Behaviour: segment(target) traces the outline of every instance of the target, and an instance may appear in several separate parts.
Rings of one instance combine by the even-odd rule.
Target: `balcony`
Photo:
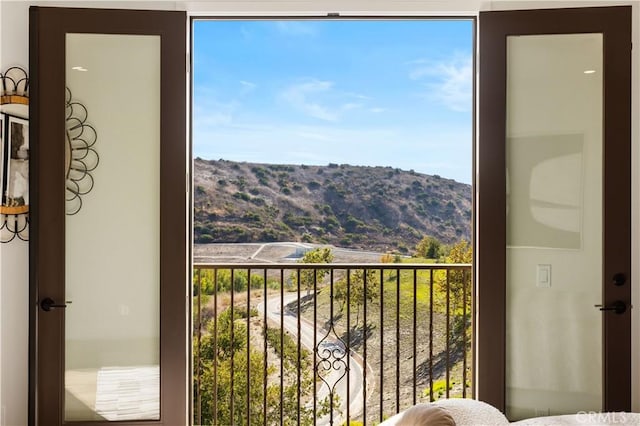
[[[194,265],[193,318],[193,422],[197,425],[329,425],[357,424],[374,425],[416,403],[447,397],[472,397],[472,293],[471,264],[369,263],[365,264],[235,263],[231,264],[198,264]]]

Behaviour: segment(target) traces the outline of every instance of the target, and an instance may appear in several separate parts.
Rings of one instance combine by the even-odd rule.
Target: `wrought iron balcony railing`
[[[357,421],[372,425],[418,402],[435,400],[442,397],[472,397],[472,305],[471,264],[409,264],[401,263],[345,264],[253,263],[249,264],[196,264],[194,268],[193,311],[193,420],[195,425],[344,425]]]

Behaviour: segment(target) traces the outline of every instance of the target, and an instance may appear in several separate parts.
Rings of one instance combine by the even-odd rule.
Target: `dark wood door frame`
[[[38,301],[47,296],[55,300],[65,300],[65,273],[64,269],[65,237],[64,147],[62,140],[65,130],[65,33],[84,33],[157,35],[161,36],[160,175],[160,337],[160,421],[134,423],[141,425],[180,425],[187,421],[189,391],[188,368],[189,345],[188,332],[188,241],[186,111],[186,46],[187,20],[185,12],[49,8],[30,7],[30,46],[31,94],[30,115],[31,177],[30,306],[29,425],[58,425],[64,423],[64,309],[43,313],[38,306]],[[105,425],[109,422],[88,422],[92,425]]]
[[[505,169],[506,101],[506,40],[509,35],[557,34],[572,33],[603,33],[604,103],[603,188],[604,231],[603,248],[603,302],[608,305],[619,299],[631,306],[631,76],[631,6],[567,9],[481,12],[479,20],[479,101],[478,198],[478,233],[477,258],[478,294],[477,397],[505,411],[506,315],[506,184]],[[629,411],[631,407],[631,377],[630,373],[631,363],[631,313],[629,309],[624,315],[603,314],[603,346],[616,348],[604,351],[603,364],[603,409],[610,411]],[[611,285],[612,277],[619,272],[625,273],[628,285],[622,286]]]

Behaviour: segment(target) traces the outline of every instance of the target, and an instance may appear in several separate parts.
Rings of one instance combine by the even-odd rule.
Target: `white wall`
[[[222,15],[286,15],[323,14],[329,12],[340,12],[344,15],[351,14],[367,14],[464,15],[475,14],[480,10],[630,4],[634,5],[633,38],[635,46],[640,46],[640,5],[637,0],[623,1],[524,1],[520,2],[472,0],[408,0],[404,1],[382,0],[361,0],[233,1],[111,2],[75,1],[63,2],[41,1],[6,1],[0,1],[0,69],[5,69],[13,65],[28,66],[28,6],[33,5],[87,7],[176,9],[199,15],[208,13]],[[0,424],[4,426],[26,426],[27,410],[28,301],[28,244],[19,242],[0,245]],[[638,62],[640,49],[633,50],[633,221],[633,258],[638,259],[639,238],[638,227],[640,216],[638,212],[638,195],[640,195],[638,149],[640,122],[640,103]],[[634,331],[634,369],[633,374],[634,410],[640,412],[640,310],[635,308],[633,313]],[[637,290],[640,261],[633,265],[633,288]],[[640,291],[634,291],[633,304],[640,307]]]
[[[8,244],[0,244],[0,425],[14,425],[25,424],[27,384],[28,328],[28,244],[19,240]],[[11,4],[0,3],[0,26],[1,30],[0,47],[0,69],[4,70],[11,66],[18,65],[26,68],[28,64],[28,37],[22,26],[29,22],[23,7],[15,7]],[[6,307],[1,305],[7,303]]]

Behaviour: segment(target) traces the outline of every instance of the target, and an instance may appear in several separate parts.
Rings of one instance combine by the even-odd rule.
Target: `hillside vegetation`
[[[321,166],[262,164],[217,160],[209,161],[196,158],[194,166],[194,230],[196,243],[220,243],[298,241],[378,251],[409,253],[425,235],[431,235],[447,245],[463,239],[470,240],[471,216],[471,186],[448,179],[389,167],[369,167],[332,164]]]

